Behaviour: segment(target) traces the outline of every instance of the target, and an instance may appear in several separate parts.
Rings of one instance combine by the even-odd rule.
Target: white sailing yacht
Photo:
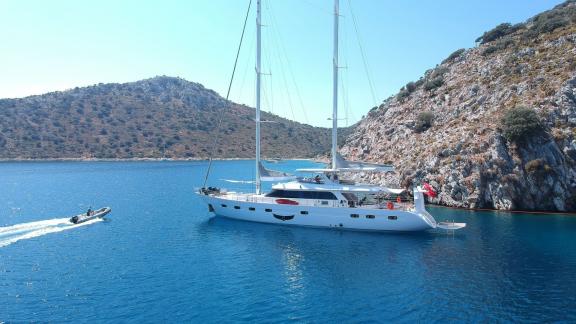
[[[465,223],[438,223],[425,208],[423,193],[428,191],[418,186],[413,189],[414,202],[404,201],[399,196],[404,190],[366,184],[357,184],[352,181],[341,179],[342,174],[348,174],[356,172],[386,172],[394,170],[392,166],[360,162],[348,162],[339,156],[337,150],[338,92],[338,35],[339,1],[335,0],[334,13],[333,96],[331,166],[326,169],[301,169],[297,171],[312,173],[313,177],[296,179],[288,182],[281,182],[272,186],[272,190],[267,193],[261,193],[261,180],[281,181],[287,179],[289,175],[265,169],[260,162],[260,97],[261,1],[257,0],[256,107],[256,193],[231,192],[224,189],[209,187],[199,189],[198,194],[207,203],[209,211],[219,216],[241,220],[275,224],[375,231],[418,231],[437,228],[453,230],[465,227]]]

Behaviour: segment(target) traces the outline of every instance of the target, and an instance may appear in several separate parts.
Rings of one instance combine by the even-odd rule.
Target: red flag
[[[427,183],[423,183],[423,188],[427,191],[424,193],[428,196],[433,198],[437,196],[437,192],[435,190],[431,185]]]

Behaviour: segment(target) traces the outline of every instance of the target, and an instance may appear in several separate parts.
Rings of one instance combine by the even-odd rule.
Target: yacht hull
[[[398,210],[355,208],[343,208],[288,205],[247,202],[230,199],[224,197],[201,195],[202,199],[208,204],[209,210],[218,216],[240,220],[272,224],[343,229],[369,231],[420,231],[435,228],[426,221],[424,217],[414,212]]]

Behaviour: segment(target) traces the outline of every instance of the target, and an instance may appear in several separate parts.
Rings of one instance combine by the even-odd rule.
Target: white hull
[[[224,197],[205,195],[199,195],[210,206],[215,215],[239,220],[284,225],[289,225],[371,231],[420,231],[435,228],[437,223],[426,218],[431,217],[411,211],[380,209],[331,207],[321,207],[298,205],[288,205],[241,201]]]

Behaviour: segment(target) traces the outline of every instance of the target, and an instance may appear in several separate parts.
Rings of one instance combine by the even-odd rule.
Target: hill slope
[[[0,159],[76,158],[88,157],[99,158],[204,158],[209,156],[213,139],[217,136],[215,156],[230,158],[251,158],[254,154],[254,108],[227,102],[214,91],[206,89],[201,85],[178,78],[166,77],[157,77],[125,84],[104,84],[19,99],[0,99]],[[262,155],[270,157],[313,157],[328,150],[330,146],[330,133],[328,129],[314,127],[287,120],[264,112],[262,118],[275,123],[262,123]],[[220,118],[223,123],[218,127]]]
[[[458,50],[434,69],[426,72],[420,80],[408,84],[395,96],[390,98],[367,115],[348,138],[342,152],[350,158],[393,163],[398,171],[396,175],[388,175],[386,179],[374,174],[369,179],[374,182],[396,182],[405,187],[427,180],[441,192],[432,202],[452,206],[480,208],[575,211],[576,204],[576,1],[568,1],[519,25],[502,24],[481,36],[477,48]],[[519,136],[513,136],[513,130],[520,131]]]

